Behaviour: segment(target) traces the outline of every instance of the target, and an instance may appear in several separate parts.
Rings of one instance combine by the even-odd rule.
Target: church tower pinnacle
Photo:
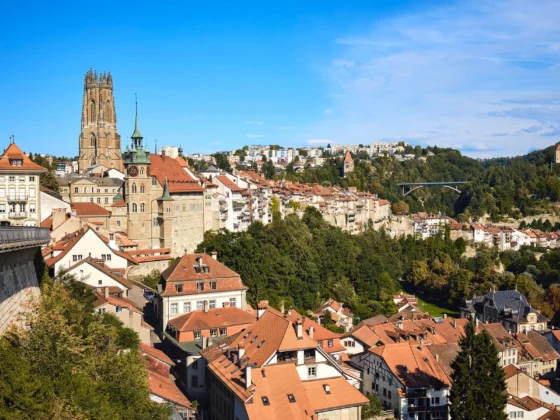
[[[113,93],[113,81],[111,73],[98,73],[91,69],[85,74],[84,83],[84,91],[82,109],[81,132],[79,138],[79,171],[84,172],[90,165],[101,164],[107,167],[122,170],[122,162],[120,136],[117,132],[117,125],[115,103]]]

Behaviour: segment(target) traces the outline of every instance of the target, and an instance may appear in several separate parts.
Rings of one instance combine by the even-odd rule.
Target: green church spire
[[[172,197],[171,197],[169,193],[168,182],[167,177],[165,182],[162,196],[159,199],[158,197],[158,201],[174,201]]]
[[[143,137],[139,129],[138,124],[138,107],[137,98],[136,100],[136,108],[135,127],[134,132],[131,137],[133,139],[142,139]]]

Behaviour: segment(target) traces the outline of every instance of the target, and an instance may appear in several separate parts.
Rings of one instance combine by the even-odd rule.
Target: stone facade
[[[79,138],[79,172],[83,172],[92,165],[101,164],[109,168],[116,168],[120,170],[122,166],[120,136],[117,132],[117,124],[113,90],[113,83],[111,74],[98,74],[90,69],[85,75],[82,111],[81,132]]]

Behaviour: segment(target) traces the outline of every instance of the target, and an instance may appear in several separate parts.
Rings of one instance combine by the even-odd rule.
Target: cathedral
[[[88,167],[99,164],[122,171],[121,143],[120,136],[117,132],[117,126],[112,77],[110,73],[98,74],[90,69],[85,76],[82,108],[81,131],[79,138],[79,172],[83,173]]]

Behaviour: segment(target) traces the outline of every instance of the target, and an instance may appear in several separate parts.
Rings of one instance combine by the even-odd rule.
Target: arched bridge
[[[452,190],[458,193],[462,192],[455,186],[461,185],[466,183],[468,181],[451,181],[449,182],[429,182],[407,183],[399,183],[398,186],[402,188],[404,197],[405,196],[420,188],[424,187],[439,186],[447,188]],[[408,188],[408,191],[405,190]]]

